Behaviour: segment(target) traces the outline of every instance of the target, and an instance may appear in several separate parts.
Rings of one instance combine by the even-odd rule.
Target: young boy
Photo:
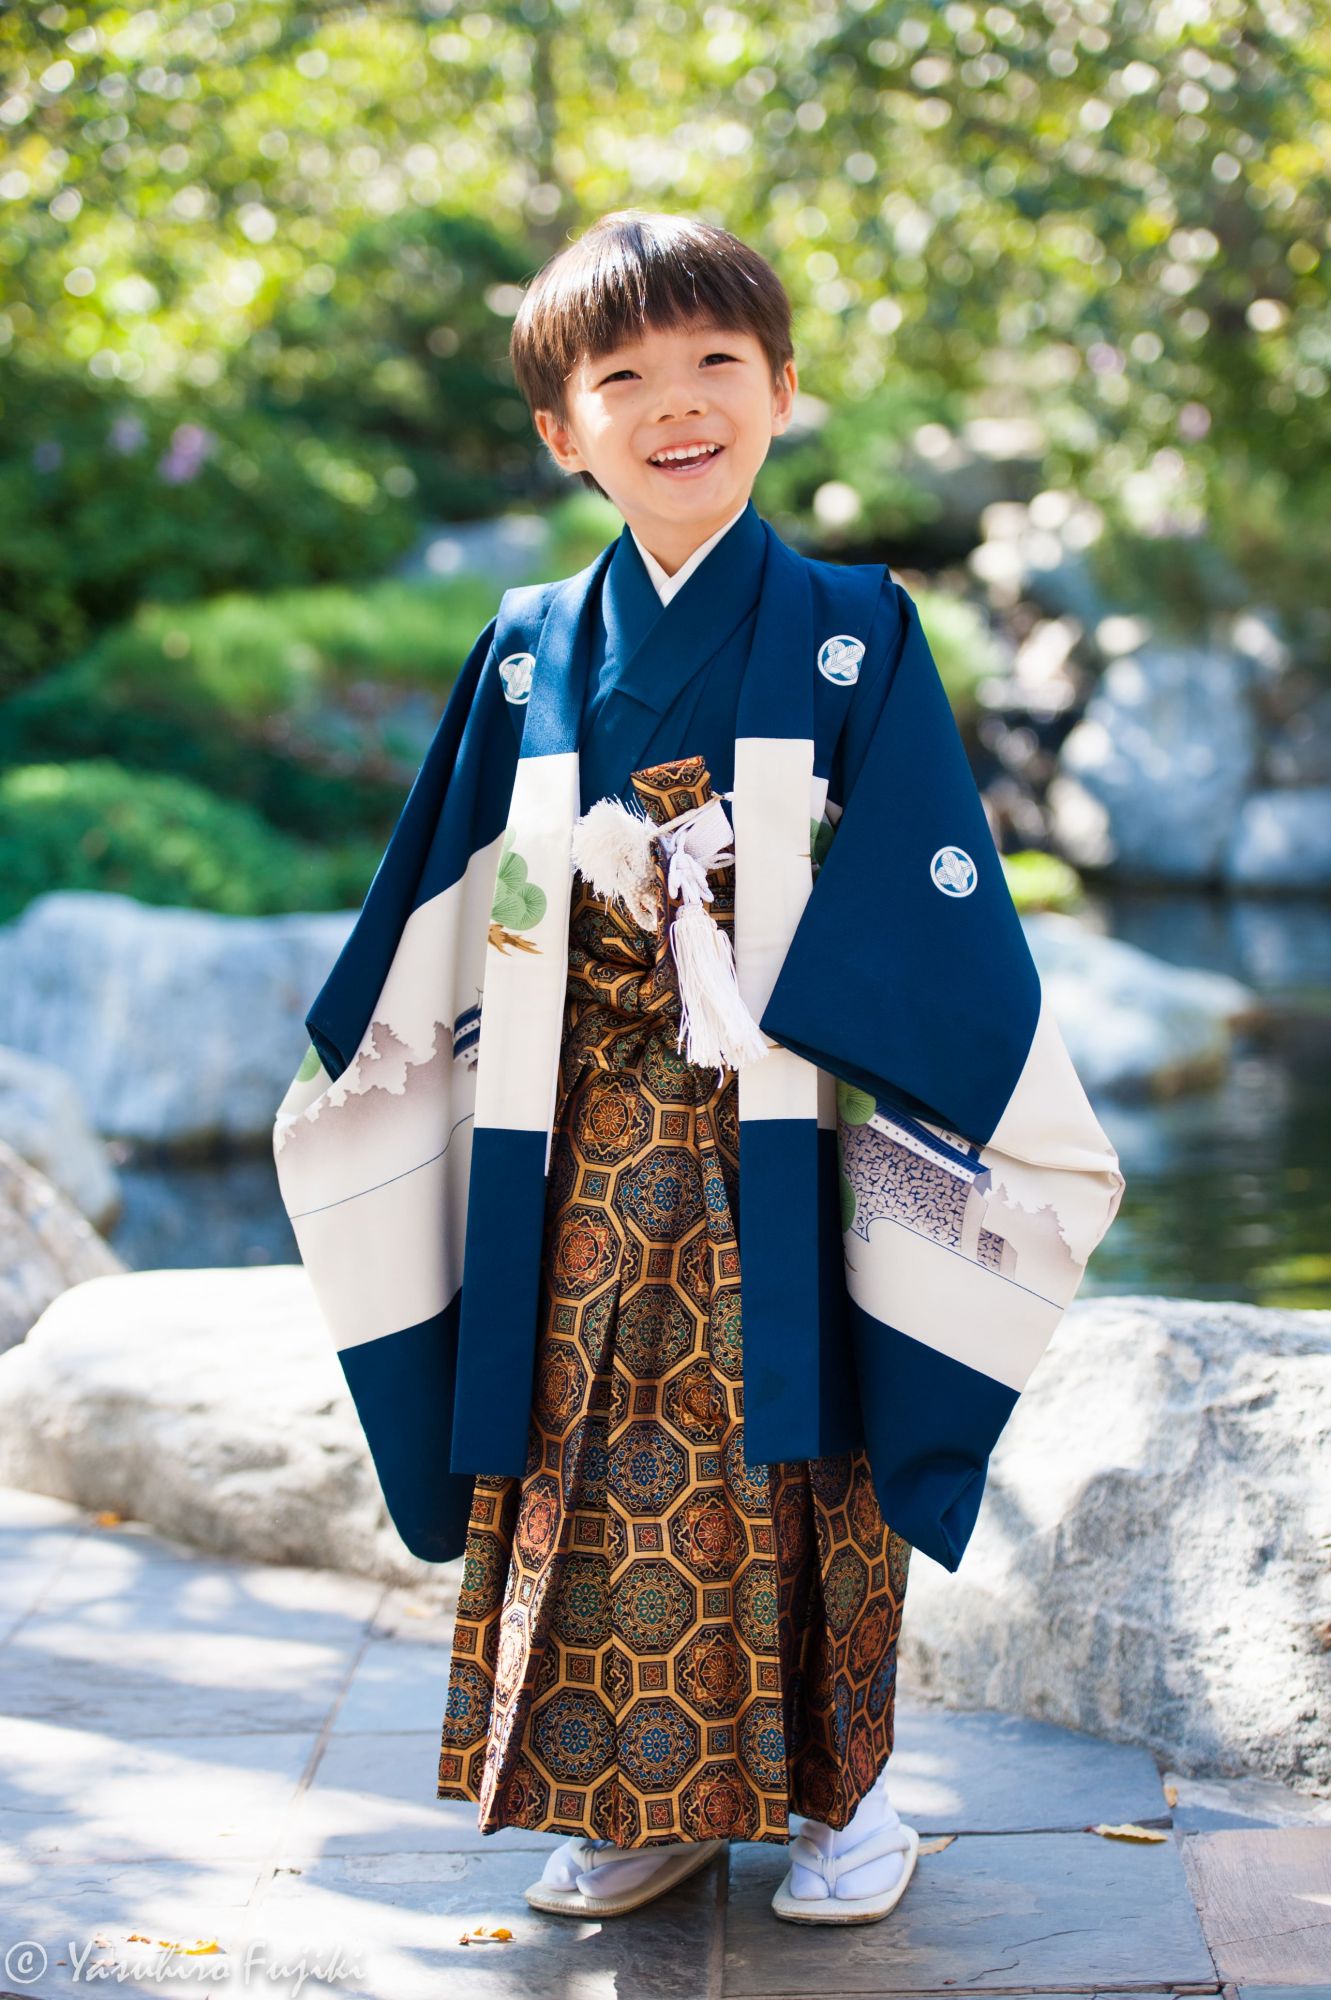
[[[884,567],[815,564],[789,551],[753,508],[751,486],[797,392],[787,295],[768,263],[728,233],[684,218],[629,212],[606,216],[537,274],[514,324],[512,362],[542,438],[560,467],[613,500],[626,529],[579,578],[508,594],[467,661],[351,937],[307,1018],[313,1047],[279,1110],[275,1144],[284,1200],[340,1351],[395,1522],[418,1554],[466,1557],[441,1743],[437,1796],[478,1801],[482,1831],[513,1825],[565,1833],[527,1899],[543,1911],[615,1915],[660,1894],[734,1838],[786,1843],[791,1810],[805,1818],[773,1910],[796,1922],[873,1922],[905,1892],[919,1844],[886,1797],[902,1604],[913,1545],[955,1570],[974,1523],[991,1447],[1118,1205],[1124,1182],[1050,1018],[913,603]]]

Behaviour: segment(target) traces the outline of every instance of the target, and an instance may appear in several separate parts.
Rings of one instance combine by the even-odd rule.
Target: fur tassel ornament
[[[659,921],[661,916],[654,851],[655,827],[645,813],[631,808],[619,797],[605,797],[590,807],[573,825],[572,864],[597,895],[625,911],[642,929],[651,930]]]

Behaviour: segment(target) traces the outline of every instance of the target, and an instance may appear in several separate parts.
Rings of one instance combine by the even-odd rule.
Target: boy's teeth
[[[694,458],[714,453],[720,448],[713,445],[669,451],[652,455],[651,463],[661,463]]]

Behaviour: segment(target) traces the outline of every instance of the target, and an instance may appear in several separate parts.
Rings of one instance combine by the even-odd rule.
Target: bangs
[[[529,287],[515,320],[510,350],[515,375],[530,409],[546,408],[565,418],[565,384],[581,359],[595,360],[650,330],[683,329],[698,321],[753,335],[764,349],[774,380],[792,354],[789,299],[776,273],[761,255],[726,231],[686,217],[624,211],[602,218],[543,268]]]

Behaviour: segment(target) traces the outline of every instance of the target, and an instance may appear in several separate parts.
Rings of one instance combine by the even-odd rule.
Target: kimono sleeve
[[[497,624],[497,616],[480,633],[457,675],[443,713],[379,863],[354,926],[304,1021],[327,1078],[339,1077],[354,1056],[388,972],[399,939],[415,902],[439,822],[439,816],[492,647]]]
[[[938,670],[910,595],[892,580],[896,608],[860,714],[847,719],[840,813],[760,1023],[765,1033],[837,1079],[837,1147],[846,1287],[866,1433],[880,1506],[898,1533],[954,1570],[976,1520],[990,1452],[1118,1207],[1124,1186],[1115,1151],[1093,1113],[1046,999]]]
[[[876,1096],[897,1096],[970,1134],[992,1133],[1030,1046],[1040,1005],[1040,983],[1006,882],[959,731],[913,601],[894,580],[880,623],[887,625],[882,668],[863,677],[840,744],[828,800],[842,808],[760,1024],[773,1038],[846,1082]]]

